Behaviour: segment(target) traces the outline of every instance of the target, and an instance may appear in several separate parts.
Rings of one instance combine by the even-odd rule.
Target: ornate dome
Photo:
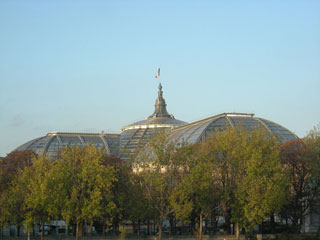
[[[192,144],[193,143],[205,141],[206,137],[211,133],[217,130],[222,130],[228,127],[236,127],[240,126],[246,128],[253,128],[259,126],[268,130],[269,132],[278,136],[281,142],[296,139],[296,135],[280,125],[266,119],[254,117],[254,114],[238,113],[225,113],[218,115],[189,124],[183,121],[175,119],[173,115],[167,112],[165,99],[163,97],[163,93],[161,84],[158,85],[158,96],[156,100],[154,113],[146,119],[132,124],[123,128],[122,134],[73,133],[53,132],[39,138],[34,139],[22,145],[14,150],[24,150],[28,149],[40,155],[47,155],[50,159],[54,159],[63,146],[73,146],[77,145],[84,146],[91,143],[100,148],[105,149],[109,154],[116,155],[125,160],[129,159],[130,155],[135,154],[153,137],[160,131],[168,131],[171,140],[177,142],[185,141]]]
[[[84,133],[71,133],[53,132],[49,133],[45,136],[34,139],[22,145],[14,150],[21,151],[28,149],[39,155],[47,155],[50,159],[54,159],[57,155],[61,148],[67,146],[74,146],[76,145],[85,146],[91,143],[97,147],[101,149],[106,149],[107,153],[114,155],[118,155],[119,143],[119,134],[96,134],[92,133],[88,134]]]
[[[132,124],[122,128],[122,131],[131,130],[129,129],[148,128],[171,128],[187,124],[186,122],[179,120],[175,119],[173,115],[168,113],[166,107],[167,106],[164,98],[163,97],[162,84],[161,86],[161,82],[158,87],[158,97],[156,100],[154,113],[151,115],[146,119]]]
[[[120,143],[121,153],[120,157],[126,159],[128,158],[128,154],[132,154],[136,153],[137,149],[141,149],[147,142],[151,138],[156,135],[159,131],[171,129],[188,124],[183,121],[175,119],[173,115],[167,112],[165,99],[163,97],[162,84],[161,86],[161,82],[158,87],[158,97],[156,100],[154,113],[146,119],[132,124],[128,126],[122,128],[122,132],[120,136]]]
[[[222,130],[228,127],[242,127],[247,129],[251,129],[257,127],[262,127],[267,129],[267,131],[279,137],[280,141],[283,142],[296,139],[298,137],[287,129],[278,124],[268,120],[261,118],[254,117],[254,114],[238,113],[224,113],[219,115],[218,115],[205,119],[183,126],[172,130],[170,134],[170,139],[173,141],[180,142],[185,141],[192,144],[193,143],[205,141],[206,137],[211,133],[217,130]]]

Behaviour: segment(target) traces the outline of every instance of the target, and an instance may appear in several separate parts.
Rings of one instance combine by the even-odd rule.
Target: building
[[[227,127],[235,127],[254,128],[259,126],[267,129],[269,132],[278,136],[281,142],[297,139],[297,137],[294,133],[274,122],[261,118],[255,117],[254,114],[242,113],[224,113],[201,120],[196,122],[190,123],[175,119],[173,115],[168,113],[166,103],[164,98],[161,84],[158,85],[158,96],[156,100],[154,113],[147,118],[129,125],[122,128],[121,134],[93,133],[78,133],[52,132],[48,133],[44,136],[34,139],[14,149],[20,151],[29,149],[39,155],[47,155],[50,159],[54,159],[63,146],[73,146],[77,145],[84,146],[91,142],[97,147],[105,150],[110,154],[118,156],[123,159],[128,159],[129,155],[133,155],[139,151],[148,141],[160,131],[168,131],[170,138],[175,141],[180,142],[185,141],[189,143],[201,142],[205,140],[208,135],[218,129],[223,129]]]

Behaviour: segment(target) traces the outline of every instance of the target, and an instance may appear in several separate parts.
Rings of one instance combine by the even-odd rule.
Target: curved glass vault
[[[238,113],[224,113],[206,119],[177,128],[172,130],[170,134],[170,139],[176,142],[180,142],[184,141],[193,144],[191,143],[201,142],[205,141],[206,137],[212,133],[218,130],[224,131],[223,130],[229,127],[235,128],[240,127],[247,129],[253,129],[257,127],[261,127],[266,129],[269,132],[279,137],[280,141],[283,142],[296,139],[298,137],[287,129],[271,121],[261,118],[254,117],[254,114]]]
[[[74,133],[56,132],[49,133],[45,136],[34,139],[22,145],[15,149],[20,151],[29,149],[39,155],[47,155],[50,159],[54,159],[63,146],[74,146],[76,145],[85,146],[91,143],[97,147],[105,150],[109,154],[116,155],[123,159],[127,160],[130,156],[138,153],[148,141],[160,131],[168,131],[171,140],[178,142],[186,141],[190,144],[204,141],[209,134],[217,130],[222,130],[228,127],[240,127],[251,129],[259,126],[264,128],[271,133],[279,137],[280,141],[283,142],[296,139],[297,137],[294,133],[274,122],[261,118],[256,117],[252,114],[242,113],[225,113],[214,116],[189,124],[183,121],[175,119],[173,115],[167,112],[166,103],[164,98],[161,84],[158,85],[158,96],[156,100],[154,113],[146,119],[127,126],[123,127],[121,134]]]
[[[45,136],[34,139],[22,145],[14,150],[21,151],[28,149],[39,155],[47,155],[50,159],[54,159],[62,148],[66,146],[76,146],[74,145],[85,146],[90,143],[101,149],[105,150],[109,154],[118,155],[119,147],[119,134],[100,134],[74,133],[52,132],[54,133],[49,133]]]

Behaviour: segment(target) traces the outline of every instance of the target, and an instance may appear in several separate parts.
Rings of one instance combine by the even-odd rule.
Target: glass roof
[[[281,142],[283,142],[296,139],[298,137],[287,129],[273,122],[261,118],[257,118],[252,115],[254,114],[233,113],[229,114],[225,113],[218,115],[193,123],[177,128],[173,129],[170,134],[170,138],[175,142],[180,142],[185,141],[192,144],[193,143],[205,141],[206,137],[211,133],[217,130],[221,131],[229,127],[242,127],[248,129],[252,129],[256,127],[261,127],[265,128],[270,132],[275,135],[279,137]]]
[[[119,154],[119,142],[120,134],[97,134],[75,133],[58,133],[49,133],[45,136],[32,140],[22,145],[14,150],[21,151],[28,149],[34,152],[39,155],[47,155],[50,159],[54,159],[57,155],[61,148],[65,146],[74,146],[78,145],[81,146],[85,146],[91,143],[97,147],[101,149],[105,149],[108,153],[108,154],[117,155]]]
[[[120,137],[120,157],[125,160],[129,159],[129,156],[132,155],[137,154],[140,149],[154,136],[160,131],[173,129],[174,128],[188,124],[186,122],[175,119],[173,115],[167,112],[165,99],[163,97],[163,93],[161,84],[159,84],[158,89],[158,96],[156,100],[154,113],[146,119],[132,124],[128,126],[124,127]]]
[[[40,155],[46,155],[54,159],[63,146],[85,146],[91,143],[101,149],[105,149],[110,154],[119,156],[123,159],[129,159],[129,155],[135,154],[153,137],[160,131],[169,131],[171,140],[175,142],[180,142],[185,141],[192,144],[193,143],[205,141],[206,137],[211,133],[217,130],[222,131],[228,127],[243,127],[249,129],[259,126],[265,128],[270,132],[278,136],[281,142],[297,139],[297,137],[294,133],[274,122],[261,118],[254,117],[253,114],[247,114],[225,113],[175,128],[170,126],[164,127],[151,127],[147,125],[144,127],[138,126],[134,128],[125,130],[120,134],[97,134],[75,133],[49,133],[45,136],[32,140],[20,146],[15,150],[24,150],[29,149]]]
[[[121,133],[120,138],[120,158],[124,159],[125,160],[129,159],[129,155],[131,155],[135,154],[153,137],[158,133],[166,129],[171,129],[169,128],[138,128],[140,129],[135,129],[127,130]]]
[[[173,115],[167,112],[165,99],[163,97],[163,93],[161,84],[158,85],[158,96],[156,100],[154,113],[146,119],[124,127],[122,134],[67,133],[59,132],[53,133],[49,133],[45,136],[32,140],[20,146],[15,150],[24,150],[29,149],[40,155],[47,155],[53,159],[63,146],[77,146],[75,145],[85,146],[91,143],[97,147],[105,150],[110,154],[119,156],[123,159],[129,159],[130,155],[138,153],[148,141],[160,131],[169,131],[171,140],[175,142],[181,142],[185,141],[191,144],[204,141],[209,134],[218,130],[222,131],[228,127],[242,127],[247,129],[251,129],[259,126],[267,129],[269,132],[279,136],[281,142],[296,139],[297,136],[285,128],[271,121],[256,117],[252,114],[240,113],[225,113],[207,118],[190,124],[179,120],[175,119]]]

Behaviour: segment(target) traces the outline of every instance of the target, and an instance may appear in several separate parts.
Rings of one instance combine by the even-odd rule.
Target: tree
[[[211,175],[214,167],[212,163],[206,158],[201,157],[201,151],[198,145],[184,145],[177,149],[176,155],[179,160],[180,169],[182,176],[180,181],[177,185],[170,198],[170,202],[177,218],[187,221],[191,221],[191,225],[193,226],[193,232],[197,231],[200,240],[202,237],[202,227],[203,219],[210,216],[218,207],[219,193],[218,185],[215,181],[216,179]],[[196,228],[196,223],[198,224],[198,228]]]
[[[217,131],[203,144],[204,152],[208,158],[213,162],[214,166],[212,174],[221,184],[221,207],[224,213],[227,225],[232,221],[236,224],[236,236],[239,240],[240,227],[245,227],[248,231],[254,226],[261,223],[266,214],[278,210],[280,206],[284,203],[284,195],[282,193],[286,186],[286,181],[285,174],[281,168],[279,156],[280,150],[278,140],[263,129],[259,128],[252,130],[248,130],[240,128],[229,128],[222,131]]]
[[[141,173],[143,178],[143,190],[145,198],[151,203],[153,207],[156,212],[156,221],[158,228],[159,232],[158,239],[162,239],[162,223],[168,216],[171,210],[169,203],[169,198],[171,191],[171,187],[168,183],[166,177],[158,170],[156,171],[148,170]]]
[[[290,186],[287,191],[288,199],[288,203],[282,210],[282,215],[287,218],[291,218],[292,224],[293,222],[292,230],[299,233],[305,216],[305,215],[313,211],[320,213],[320,134],[320,125],[310,131],[308,135],[303,139],[299,139],[287,142],[282,145],[282,165],[288,170],[290,179]],[[320,235],[320,226],[318,229]]]
[[[30,236],[30,231],[34,223],[39,222],[41,226],[41,240],[45,239],[44,238],[44,223],[53,220],[52,209],[52,203],[55,199],[55,195],[52,192],[53,187],[51,183],[51,168],[52,162],[48,161],[45,156],[33,158],[33,165],[29,167],[24,169],[20,176],[18,178],[18,187],[20,192],[24,192],[25,196],[23,206],[24,204],[24,222],[27,227],[28,233],[28,239]]]
[[[9,194],[7,200],[9,211],[12,215],[12,217],[19,216],[15,221],[19,219],[24,223],[28,233],[28,239],[30,239],[30,232],[32,231],[34,223],[39,223],[41,226],[41,239],[44,239],[44,223],[56,219],[60,216],[61,203],[58,207],[56,203],[59,199],[58,196],[62,194],[57,189],[57,187],[64,183],[57,181],[54,174],[53,167],[55,163],[48,161],[45,156],[38,157],[34,156],[32,159],[32,165],[21,170],[14,179],[9,189]]]
[[[312,129],[304,140],[307,150],[306,159],[311,163],[312,169],[312,179],[313,195],[311,199],[310,205],[312,206],[312,210],[314,210],[319,216],[320,214],[320,123],[319,125],[315,127]],[[317,234],[319,238],[320,235],[320,224],[318,227]]]
[[[10,153],[4,158],[0,160],[0,225],[4,225],[13,224],[17,225],[17,235],[20,236],[20,229],[22,225],[24,219],[24,215],[20,213],[22,213],[22,207],[24,199],[23,191],[19,193],[14,186],[17,181],[17,177],[20,175],[24,168],[32,166],[32,159],[36,156],[33,152],[29,150],[24,151],[14,151]],[[16,193],[18,196],[13,197]]]
[[[133,174],[131,172],[129,182],[126,186],[126,200],[125,202],[126,206],[125,211],[127,220],[131,220],[133,228],[133,232],[140,235],[140,223],[147,221],[147,234],[150,235],[150,221],[155,219],[155,212],[153,207],[151,203],[145,196],[143,192],[143,179],[141,175]]]
[[[105,215],[112,216],[112,212],[115,207],[113,200],[113,195],[111,190],[114,182],[116,181],[114,167],[110,166],[104,164],[102,151],[92,145],[90,145],[83,147],[78,146],[72,147],[67,147],[62,150],[60,157],[56,162],[53,174],[59,179],[60,188],[64,190],[60,193],[56,192],[56,196],[63,205],[61,211],[61,215],[68,225],[71,221],[76,224],[76,240],[81,233],[80,229],[82,230],[82,225],[93,224],[94,219],[103,218]],[[110,223],[111,219],[104,219],[108,225]]]
[[[156,136],[150,140],[143,154],[137,157],[137,161],[135,163],[136,172],[141,176],[141,184],[145,198],[150,202],[155,212],[157,225],[159,230],[158,238],[162,240],[162,223],[172,212],[169,202],[170,195],[171,195],[175,185],[176,185],[179,167],[176,163],[174,158],[177,146],[175,143],[169,142],[168,136],[165,132],[161,132]]]
[[[305,141],[298,139],[282,144],[281,155],[281,160],[283,165],[287,170],[289,174],[289,179],[290,185],[287,190],[288,204],[283,208],[282,213],[284,216],[291,218],[293,227],[291,228],[295,232],[300,232],[301,227],[306,213],[307,213],[311,203],[315,196],[317,185],[315,181],[315,170],[320,168],[315,165],[319,163],[318,162],[314,155],[311,139],[306,138]]]
[[[199,229],[193,229],[198,231],[198,235],[199,239],[202,239],[202,230],[203,220],[205,217],[209,217],[214,210],[217,209],[219,196],[218,189],[215,184],[212,175],[212,170],[213,166],[209,163],[200,163],[190,170],[182,179],[180,183],[176,188],[171,197],[171,204],[178,219],[187,220],[185,221],[191,220],[193,227],[196,222],[198,222]],[[194,216],[197,216],[198,221],[195,221]]]
[[[130,191],[132,190],[131,173],[132,175],[131,167],[125,162],[118,157],[111,155],[104,155],[103,160],[103,165],[114,168],[114,176],[116,180],[113,185],[111,189],[113,197],[113,201],[115,205],[112,212],[106,211],[103,217],[103,223],[107,218],[112,219],[113,230],[118,236],[119,230],[119,226],[122,221],[128,220],[130,213]]]

